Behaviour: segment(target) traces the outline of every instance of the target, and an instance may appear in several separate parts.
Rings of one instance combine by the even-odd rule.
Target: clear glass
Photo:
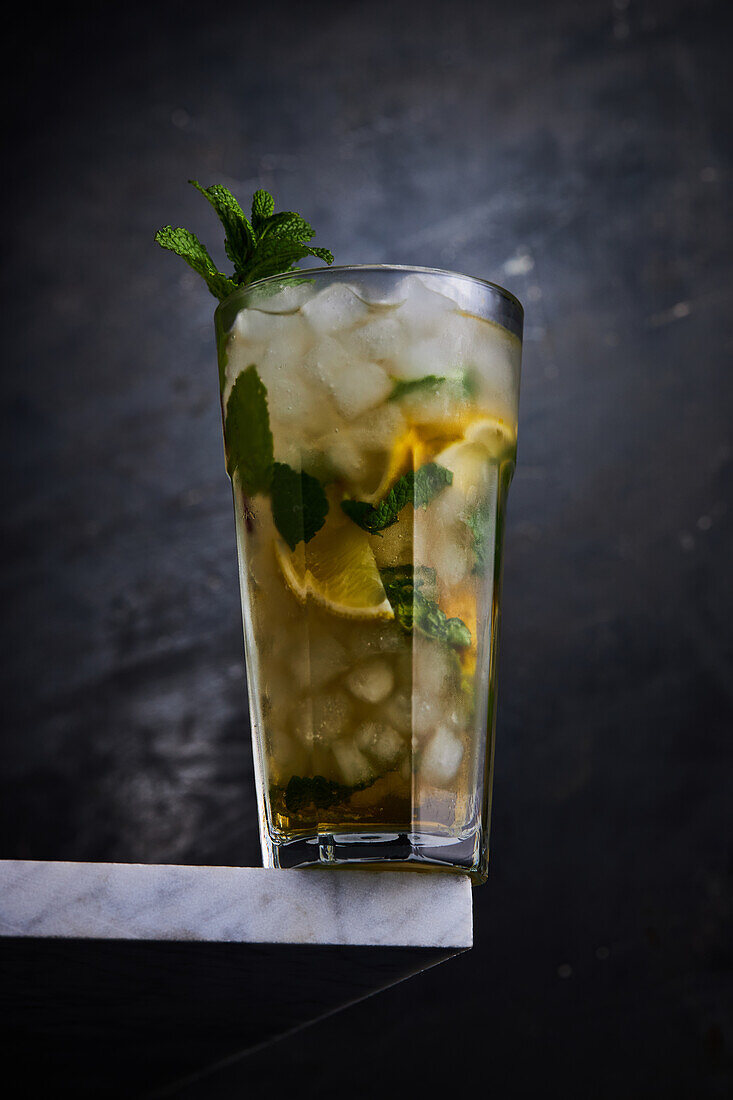
[[[215,311],[226,447],[232,454],[234,432],[227,417],[232,391],[242,373],[254,367],[265,391],[274,463],[255,491],[243,492],[249,475],[237,466],[232,475],[252,730],[264,866],[354,865],[458,871],[482,883],[487,874],[496,694],[496,657],[505,504],[515,462],[523,308],[512,295],[491,283],[444,271],[389,266],[359,266],[291,272],[236,291]],[[251,435],[262,446],[260,426]]]

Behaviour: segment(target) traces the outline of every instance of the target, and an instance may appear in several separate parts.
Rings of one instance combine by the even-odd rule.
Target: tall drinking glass
[[[215,312],[228,467],[233,483],[251,720],[263,857],[265,866],[352,865],[460,871],[483,883],[487,873],[496,694],[496,657],[504,518],[508,487],[514,470],[523,312],[515,297],[489,282],[437,270],[388,266],[358,266],[289,272],[235,291]]]

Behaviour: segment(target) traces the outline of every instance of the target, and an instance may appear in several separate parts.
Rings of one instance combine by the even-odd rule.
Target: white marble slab
[[[453,874],[332,870],[277,870],[250,868],[22,861],[0,861],[0,932],[1,936],[268,943],[449,947],[464,948],[472,946],[472,899],[469,879]]]

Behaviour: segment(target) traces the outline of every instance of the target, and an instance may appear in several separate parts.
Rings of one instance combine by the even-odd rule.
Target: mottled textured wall
[[[502,282],[525,302],[526,330],[518,464],[508,519],[491,878],[477,893],[474,952],[277,1049],[278,1074],[298,1073],[299,1097],[344,1087],[353,1097],[377,1094],[362,1072],[367,1048],[387,1083],[430,1096],[442,1067],[478,1064],[485,1087],[499,1097],[715,1097],[728,1095],[733,1056],[730,825],[733,698],[733,439],[729,94],[727,74],[731,21],[723,0],[520,0],[513,4],[372,1],[341,4],[113,7],[84,5],[17,26],[5,40],[7,59],[22,58],[24,71],[10,83],[4,198],[2,450],[3,721],[0,857],[250,864],[259,862],[230,497],[223,466],[212,328],[213,300],[180,261],[151,244],[155,228],[169,221],[196,229],[223,262],[215,216],[185,181],[224,182],[243,197],[260,185],[309,217],[340,262],[388,261],[449,267]],[[269,1076],[264,1055],[250,1064],[256,1082]]]

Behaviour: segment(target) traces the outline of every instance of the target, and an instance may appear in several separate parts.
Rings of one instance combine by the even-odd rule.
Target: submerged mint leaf
[[[397,622],[408,633],[416,631],[426,637],[457,649],[464,648],[471,644],[471,633],[460,618],[447,618],[434,597],[435,571],[423,566],[402,566],[382,569],[381,576],[387,597],[393,609]]]
[[[437,393],[439,387],[448,386],[452,396],[459,400],[470,399],[476,395],[476,380],[469,372],[462,370],[457,370],[443,377],[431,374],[415,379],[396,379],[392,390],[387,399],[389,401],[397,401],[416,392],[421,393],[427,390],[432,390]]]
[[[415,471],[410,471],[398,479],[383,500],[375,505],[353,500],[344,500],[341,504],[342,509],[358,526],[372,534],[378,533],[397,522],[401,510],[409,503],[424,508],[446,487],[452,483],[453,472],[431,461]]]
[[[471,513],[463,517],[463,521],[470,531],[472,536],[472,548],[475,560],[473,572],[483,572],[487,564],[490,534],[489,529],[489,513],[486,507],[479,506]]]
[[[297,472],[287,464],[274,462],[270,489],[273,519],[279,532],[292,551],[299,541],[309,542],[324,524],[328,511],[328,500],[321,484],[317,479],[304,472]]]
[[[185,260],[205,281],[212,294],[222,300],[237,287],[234,281],[218,271],[214,262],[205,247],[191,231],[180,227],[165,226],[158,230],[154,239],[162,247],[175,253]]]
[[[185,229],[172,229],[169,225],[158,231],[155,238],[161,246],[181,255],[206,281],[210,291],[219,299],[225,298],[234,290],[255,280],[292,270],[299,260],[314,256],[330,265],[334,258],[330,250],[306,244],[315,236],[314,228],[297,213],[290,211],[275,213],[273,196],[263,189],[256,191],[252,201],[251,222],[247,219],[236,197],[224,185],[216,184],[206,187],[194,180],[189,181],[212,205],[225,229],[225,252],[235,268],[231,278],[219,272],[206,249],[194,235]]]
[[[413,503],[415,507],[427,508],[430,502],[444,489],[453,483],[453,471],[434,462],[430,462],[419,468],[414,475]]]
[[[273,469],[273,440],[270,428],[266,389],[253,364],[241,373],[236,380],[227,401],[224,431],[228,474],[232,477],[237,473],[244,493],[248,496],[269,491]]]
[[[284,792],[284,807],[291,813],[299,811],[308,806],[313,806],[317,809],[327,809],[334,805],[344,802],[354,793],[372,785],[378,777],[369,781],[347,786],[319,775],[307,777],[292,775]],[[272,791],[277,796],[277,787]]]
[[[409,394],[422,391],[428,389],[435,389],[447,380],[444,376],[427,375],[420,378],[408,380],[396,380],[394,386],[387,399],[389,401],[396,401]]]
[[[448,644],[456,648],[463,648],[471,645],[471,632],[465,624],[459,617],[446,619],[445,630],[445,639]]]

